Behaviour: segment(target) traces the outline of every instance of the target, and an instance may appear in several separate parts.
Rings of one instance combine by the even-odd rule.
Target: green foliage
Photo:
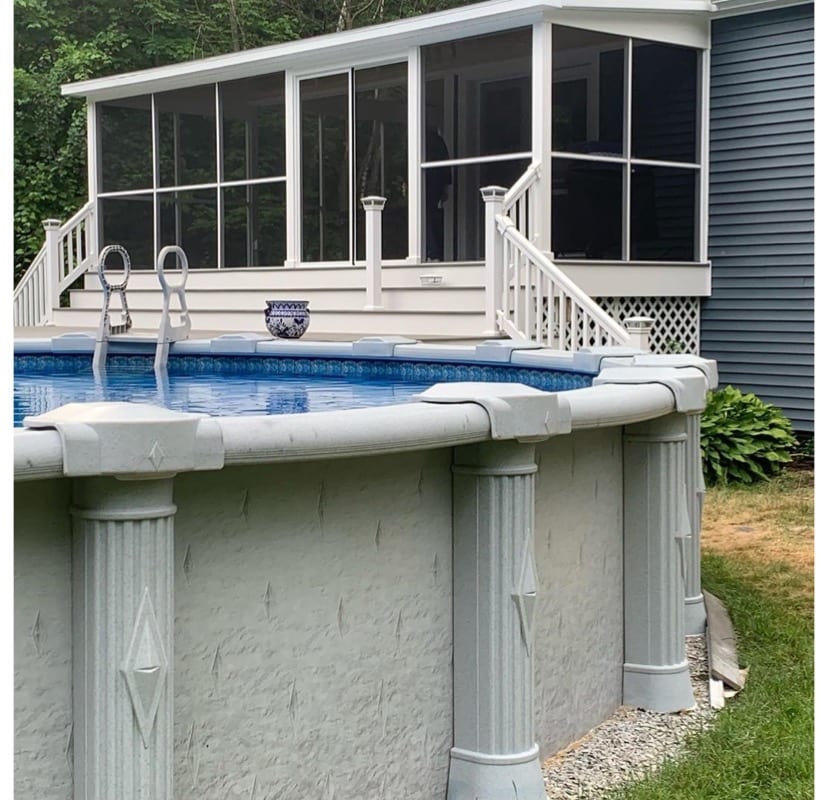
[[[780,471],[783,465],[791,460],[791,451],[796,444],[790,421],[774,406],[765,403],[752,393],[745,394],[732,386],[726,386],[719,390],[708,394],[707,405],[701,419],[701,442],[705,480],[707,484],[734,483],[748,484],[761,480],[766,480]]]
[[[745,689],[718,714],[713,729],[691,739],[684,758],[668,763],[654,775],[607,795],[615,800],[812,800],[814,795],[814,634],[812,605],[799,597],[803,582],[813,590],[813,576],[800,573],[781,561],[763,565],[735,556],[706,555],[702,561],[702,578],[705,588],[720,598],[729,611],[738,637],[739,662],[750,669]]]

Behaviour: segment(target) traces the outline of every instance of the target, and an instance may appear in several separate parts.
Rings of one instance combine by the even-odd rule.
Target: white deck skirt
[[[156,68],[62,85],[63,95],[83,96],[96,101],[163,91],[287,70],[302,73],[346,66],[362,66],[407,58],[407,48],[523,27],[544,20],[584,28],[698,48],[709,47],[709,20],[716,6],[707,0],[549,0],[491,0],[483,3],[330,34]]]

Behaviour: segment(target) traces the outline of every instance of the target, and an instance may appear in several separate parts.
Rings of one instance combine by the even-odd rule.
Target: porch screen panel
[[[340,74],[301,81],[300,88],[302,138],[301,151],[302,187],[302,253],[304,261],[344,261],[350,259],[350,204],[349,86],[348,74]]]
[[[285,129],[284,72],[260,77],[227,82],[219,84],[222,116],[222,131],[223,181],[234,181],[285,176]]]
[[[387,199],[382,216],[382,239],[383,257],[389,259],[404,259],[408,252],[407,174],[408,162],[407,97],[407,64],[401,63],[354,71],[355,110],[354,208],[355,212],[355,246],[357,259],[365,259],[365,213],[359,198],[377,194]]]
[[[636,260],[689,261],[695,258],[695,240],[696,174],[691,170],[638,165],[633,168],[631,179],[631,198],[630,225],[631,259]]]
[[[153,238],[153,197],[151,193],[147,194],[102,198],[98,201],[101,220],[101,248],[108,245],[121,245],[129,253],[132,269],[154,269]]]
[[[622,258],[623,178],[623,165],[591,160],[555,158],[553,162],[552,233],[552,250],[557,258],[618,260]]]
[[[697,162],[697,129],[696,120],[698,67],[696,51],[688,48],[634,40],[632,62],[632,157],[640,159],[667,160],[693,163]]]
[[[228,187],[222,190],[224,222],[225,267],[268,266],[280,266],[284,264],[286,253],[285,226],[285,183],[259,183],[250,185]]]
[[[624,83],[624,50],[627,42],[624,37],[554,25],[553,30],[553,73],[552,80],[553,150],[578,153],[591,153],[622,156],[623,151]]]
[[[183,248],[187,256],[190,268],[213,268],[217,266],[217,212],[216,193],[214,189],[168,192],[159,195],[159,247],[174,244]]]
[[[443,258],[448,261],[479,261],[485,259],[485,207],[480,194],[480,187],[491,185],[512,186],[531,164],[529,159],[514,160],[461,165],[451,168],[452,191],[449,199],[441,210],[441,217],[435,230],[445,232],[443,238],[438,239],[437,246],[442,249]]]
[[[155,95],[158,123],[158,149],[160,185],[164,187],[197,185],[217,182],[215,84],[167,92]]]
[[[99,187],[101,192],[119,192],[153,188],[153,167],[151,97],[147,95],[96,104],[98,143],[100,154],[100,176]]]
[[[437,132],[444,139],[450,158],[470,158],[488,155],[523,152],[531,150],[531,68],[532,36],[530,27],[500,33],[463,39],[423,47],[423,62],[426,127]],[[424,160],[433,160],[427,151]]]

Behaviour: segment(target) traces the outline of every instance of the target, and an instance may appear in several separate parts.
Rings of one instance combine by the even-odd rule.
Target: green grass
[[[797,800],[814,797],[813,707],[814,687],[813,650],[813,577],[787,563],[743,558],[738,554],[706,554],[702,561],[702,584],[726,604],[737,632],[739,661],[750,669],[745,689],[718,713],[714,727],[690,741],[686,757],[666,765],[652,777],[627,786],[610,796],[619,800]]]

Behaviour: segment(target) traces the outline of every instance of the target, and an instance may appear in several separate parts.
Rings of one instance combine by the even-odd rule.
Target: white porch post
[[[74,483],[73,534],[74,721],[75,799],[80,800],[106,800],[139,796],[148,800],[173,800],[173,527],[172,476],[158,480],[124,481],[107,477],[78,480]]]
[[[503,187],[497,186],[487,186],[480,189],[485,206],[485,328],[484,335],[494,335],[498,334],[497,325],[497,307],[503,284],[503,265],[501,241],[497,228],[496,217],[503,213],[504,198],[507,190]]]
[[[630,336],[630,346],[649,353],[651,349],[650,337],[654,322],[653,318],[645,317],[629,317],[623,320],[623,324]]]
[[[502,440],[455,449],[454,484],[454,744],[451,748],[447,800],[519,797],[523,800],[545,800],[545,793],[534,729],[533,617],[537,588],[534,554],[534,509],[535,451],[534,445]]]
[[[387,199],[379,196],[367,196],[360,199],[366,215],[365,233],[366,237],[366,286],[367,292],[365,310],[382,309],[382,282],[381,278],[382,270],[382,213]]]
[[[421,70],[421,56],[419,47],[413,47],[408,50],[407,84],[408,176],[408,250],[407,263],[419,264],[423,255],[422,202],[421,187],[422,183],[421,164],[423,155],[422,132],[423,96]]]
[[[46,260],[45,303],[45,316],[46,324],[54,324],[54,312],[59,306],[60,239],[60,230],[61,222],[57,219],[47,219],[42,222],[45,233]]]
[[[539,180],[533,188],[530,195],[534,201],[529,211],[533,243],[544,253],[551,253],[551,237],[552,159],[551,154],[553,145],[552,138],[552,25],[548,22],[538,22],[533,26],[532,75],[532,160],[540,165]]]
[[[661,712],[673,712],[692,707],[694,702],[685,650],[684,575],[684,548],[689,526],[685,481],[687,432],[684,414],[675,414],[627,427],[624,436],[624,595],[625,644],[623,690],[623,704]]]
[[[285,74],[285,136],[286,170],[286,206],[285,213],[286,247],[285,267],[296,267],[301,264],[302,254],[302,206],[301,117],[299,80],[295,74],[288,70]]]

